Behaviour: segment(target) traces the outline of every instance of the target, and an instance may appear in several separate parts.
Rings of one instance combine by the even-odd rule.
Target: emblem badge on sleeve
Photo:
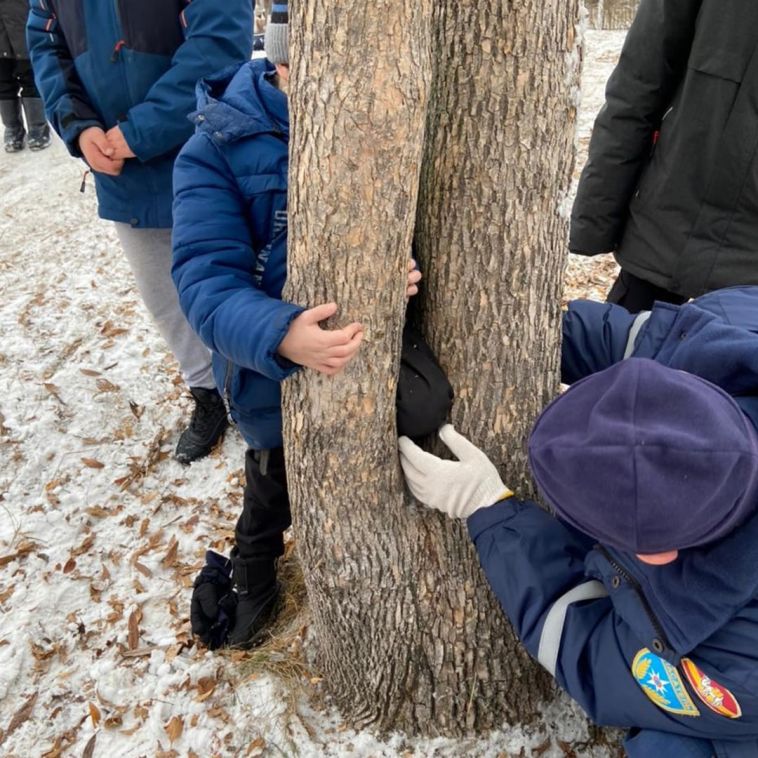
[[[739,703],[730,691],[710,678],[688,658],[683,658],[681,662],[683,671],[696,694],[705,705],[715,712],[727,718],[736,719],[741,718],[742,712]]]
[[[700,716],[700,713],[688,693],[680,675],[675,667],[646,648],[642,648],[636,655],[631,668],[634,678],[645,694],[655,705],[668,712],[683,716]]]

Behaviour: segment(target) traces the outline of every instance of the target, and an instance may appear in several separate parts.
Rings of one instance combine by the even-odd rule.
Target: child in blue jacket
[[[237,62],[249,59],[252,47],[252,4],[247,0],[29,0],[27,29],[30,55],[48,118],[72,156],[84,159],[94,175],[99,217],[112,221],[142,299],[175,358],[194,401],[193,416],[177,442],[175,458],[186,465],[209,454],[228,426],[224,403],[214,387],[209,351],[196,336],[181,310],[171,276],[172,176],[175,157],[193,131],[187,117],[194,106],[195,83],[202,77]]]
[[[719,290],[682,307],[658,303],[647,316],[633,316],[617,306],[577,301],[564,318],[563,379],[574,384],[542,413],[529,440],[530,465],[538,488],[555,515],[512,495],[485,454],[447,425],[439,434],[459,460],[446,462],[421,450],[405,437],[400,440],[401,461],[412,493],[422,502],[451,516],[465,519],[490,585],[526,647],[597,723],[631,728],[625,746],[633,758],[656,756],[742,758],[758,755],[758,417],[755,413],[758,287]]]
[[[243,511],[238,522],[231,562],[209,552],[207,565],[195,583],[191,616],[193,632],[213,648],[224,644],[240,648],[256,643],[275,609],[280,588],[276,580],[276,559],[283,554],[283,532],[291,525],[282,438],[280,383],[302,366],[331,376],[341,371],[358,351],[364,331],[358,322],[336,330],[323,330],[318,324],[337,313],[337,304],[327,303],[308,309],[281,299],[286,276],[288,151],[289,118],[286,90],[288,78],[287,3],[275,3],[265,33],[266,60],[256,60],[225,71],[200,83],[196,131],[177,159],[174,177],[174,278],[183,310],[196,332],[212,350],[215,379],[247,444]],[[415,294],[422,274],[409,268],[407,295]]]

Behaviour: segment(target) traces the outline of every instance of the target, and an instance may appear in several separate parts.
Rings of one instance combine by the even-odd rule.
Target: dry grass
[[[283,589],[276,616],[262,643],[253,649],[245,652],[233,651],[228,654],[235,660],[239,660],[239,676],[243,679],[254,678],[263,674],[270,674],[279,679],[288,691],[297,692],[303,684],[313,679],[313,674],[306,662],[303,649],[303,644],[309,623],[306,590],[301,566],[295,554],[294,542],[290,541],[286,547],[285,554],[279,563],[278,574]]]

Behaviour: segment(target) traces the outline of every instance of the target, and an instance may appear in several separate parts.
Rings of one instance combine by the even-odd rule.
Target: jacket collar
[[[274,83],[275,69],[267,60],[257,59],[238,66],[230,67],[200,81],[196,89],[198,109],[189,116],[200,131],[209,133],[216,142],[231,142],[257,134],[266,133],[280,134],[286,140],[289,134],[288,102],[286,94],[280,91]]]
[[[617,611],[645,643],[657,639],[677,658],[687,654],[726,624],[743,608],[758,598],[758,512],[745,523],[716,543],[683,551],[675,562],[662,566],[650,566],[642,563],[634,556],[600,546],[590,553],[587,563],[588,573],[599,577],[607,586]],[[621,583],[617,579],[620,566],[629,578],[621,576]]]

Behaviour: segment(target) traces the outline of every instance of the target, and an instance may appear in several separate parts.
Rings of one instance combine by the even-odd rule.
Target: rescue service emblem
[[[648,698],[661,709],[674,714],[684,716],[700,716],[700,712],[690,697],[682,680],[676,668],[666,661],[653,653],[648,648],[643,648],[636,655],[632,664],[632,673],[636,681]]]
[[[728,718],[737,719],[742,715],[741,707],[736,699],[730,691],[710,678],[688,658],[683,658],[681,662],[682,668],[689,682],[696,694],[708,708],[721,715]]]

